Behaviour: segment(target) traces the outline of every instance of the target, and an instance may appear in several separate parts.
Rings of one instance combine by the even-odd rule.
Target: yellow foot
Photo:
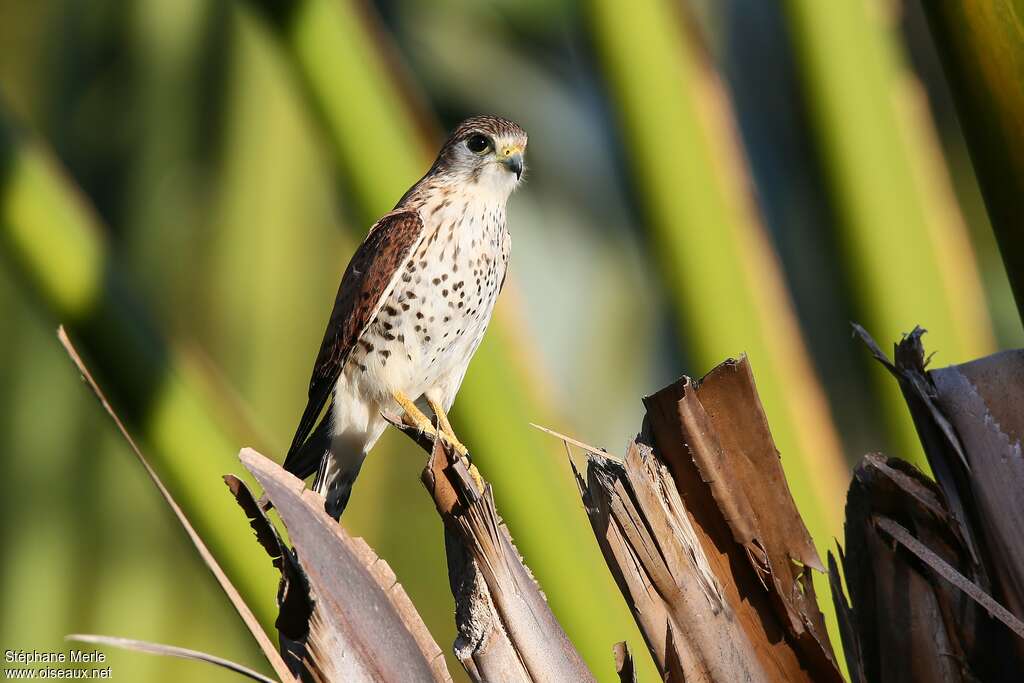
[[[438,437],[438,433],[430,420],[410,399],[400,392],[395,392],[394,398],[404,411],[403,422],[434,438]]]
[[[428,398],[427,402],[437,418],[439,430],[444,436],[446,441],[460,456],[464,457],[468,456],[468,449],[456,436],[443,407],[432,399]]]
[[[477,468],[469,459],[468,449],[461,443],[455,434],[444,410],[441,405],[428,398],[428,403],[435,414],[438,422],[438,429],[432,423],[415,404],[412,400],[400,392],[394,392],[394,398],[404,411],[403,420],[406,424],[417,429],[435,439],[440,438],[457,453],[461,460],[467,464],[470,475],[478,492],[482,494],[485,489],[485,483]]]
[[[439,438],[455,451],[460,457],[468,457],[468,449],[456,438],[451,430],[451,426],[443,412],[438,413],[438,418],[441,429],[436,429],[430,419],[406,396],[400,392],[395,392],[394,397],[404,411],[403,422],[415,428],[434,439]],[[436,404],[429,402],[433,409]]]

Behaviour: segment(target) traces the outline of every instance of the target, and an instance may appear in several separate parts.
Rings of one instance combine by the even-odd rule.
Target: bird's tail
[[[334,520],[339,520],[349,500],[354,482],[358,475],[365,457],[365,438],[346,438],[346,435],[338,435],[333,438],[329,449],[322,458],[311,489],[324,496],[325,502],[325,510]]]

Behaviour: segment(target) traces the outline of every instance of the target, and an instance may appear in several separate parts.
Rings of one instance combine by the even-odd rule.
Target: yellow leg
[[[463,456],[468,455],[468,450],[457,437],[452,427],[442,406],[438,403],[428,397],[427,402],[437,418],[439,430],[447,437],[447,440],[458,453]]]
[[[405,413],[404,418],[405,423],[418,429],[433,438],[440,438],[450,446],[462,457],[466,457],[469,453],[465,446],[457,439],[445,414],[440,406],[432,401],[427,400],[438,419],[441,430],[436,429],[430,419],[402,392],[395,392],[393,396]]]
[[[431,421],[415,404],[415,403],[401,392],[395,392],[393,396],[405,413],[403,421],[436,439],[437,431],[434,427]]]
[[[444,409],[441,405],[428,397],[427,402],[437,418],[439,430],[460,456],[468,461],[468,450],[456,436]],[[479,471],[475,465],[469,462],[468,467],[470,474],[473,478],[478,490],[481,492],[484,490],[484,483]]]

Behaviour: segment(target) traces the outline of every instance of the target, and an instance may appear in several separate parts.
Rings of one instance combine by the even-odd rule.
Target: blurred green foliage
[[[974,4],[961,1],[944,3],[928,3],[925,8],[933,35],[955,97],[957,109],[970,145],[971,156],[978,173],[993,226],[996,230],[1009,278],[1015,292],[1018,309],[1024,318],[1024,247],[1020,227],[1024,201],[1021,180],[1024,175],[1024,136],[1021,129],[1024,116],[1024,4],[1019,0],[998,0],[990,3]]]
[[[168,642],[262,665],[244,631],[59,351],[51,331],[66,321],[214,550],[267,621],[273,592],[272,574],[219,481],[243,443],[280,456],[304,402],[308,374],[343,266],[369,224],[425,171],[442,131],[464,115],[489,110],[517,119],[530,133],[528,184],[511,200],[512,278],[452,415],[496,492],[500,510],[566,628],[600,678],[611,679],[610,644],[627,637],[636,653],[644,649],[597,551],[560,449],[525,425],[537,421],[616,451],[640,427],[640,397],[684,373],[699,376],[724,357],[748,351],[797,501],[821,547],[838,534],[845,464],[865,445],[910,456],[905,418],[880,385],[858,389],[862,352],[852,342],[807,350],[806,342],[847,311],[883,340],[922,323],[941,362],[958,362],[992,347],[991,313],[1004,346],[1023,341],[982,213],[963,198],[976,190],[939,81],[927,75],[923,92],[902,53],[932,49],[873,3],[846,3],[833,15],[818,3],[789,0],[777,20],[787,26],[770,53],[806,96],[788,109],[756,91],[778,84],[719,79],[714,67],[743,37],[734,17],[776,11],[748,0],[690,6],[650,0],[632,6],[610,3],[418,2],[133,0],[0,2],[0,377],[0,499],[5,560],[0,567],[1,647],[60,648],[63,633],[91,631]],[[365,466],[345,522],[390,562],[445,650],[454,636],[440,525],[417,480],[422,455],[389,433]],[[734,118],[776,126],[773,136],[797,138],[814,151],[814,161],[781,157],[782,177],[764,183],[762,145],[740,146]],[[195,680],[200,665],[111,652],[116,677],[126,680]],[[793,186],[808,186],[826,221],[797,225],[766,218]],[[788,290],[811,261],[831,280],[807,291]],[[786,240],[809,230],[835,237],[830,251]],[[878,419],[855,431],[832,426],[861,411]],[[751,104],[752,111],[732,111],[728,95]],[[730,70],[761,71],[740,59]],[[203,668],[204,681],[229,677]]]
[[[877,338],[893,341],[919,323],[928,330],[928,347],[939,350],[938,363],[953,364],[994,351],[993,332],[971,246],[939,151],[919,90],[907,68],[896,34],[896,16],[877,3],[843,1],[832,6],[813,0],[788,0],[784,3],[815,137],[818,142],[827,189],[838,212],[837,230],[843,256],[837,266],[845,271],[858,321],[872,329]],[[879,366],[872,370],[897,447],[896,454],[927,470],[927,464],[897,387]]]
[[[726,355],[748,354],[757,374],[757,382],[791,485],[816,537],[825,539],[841,530],[841,514],[823,503],[843,494],[846,480],[839,447],[822,396],[806,356],[794,314],[749,187],[744,158],[737,146],[732,115],[719,83],[701,56],[702,48],[685,29],[675,7],[662,1],[630,6],[615,2],[594,2],[592,27],[614,91],[630,153],[638,195],[645,201],[663,277],[672,296],[678,325],[700,367],[711,368]],[[665,93],[655,100],[647,95],[652,92]],[[809,457],[818,460],[813,469]]]

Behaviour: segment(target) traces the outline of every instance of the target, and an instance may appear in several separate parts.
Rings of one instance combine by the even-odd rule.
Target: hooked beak
[[[521,179],[524,165],[523,160],[523,153],[521,149],[506,148],[503,152],[501,160],[511,172],[515,173],[517,180]]]

